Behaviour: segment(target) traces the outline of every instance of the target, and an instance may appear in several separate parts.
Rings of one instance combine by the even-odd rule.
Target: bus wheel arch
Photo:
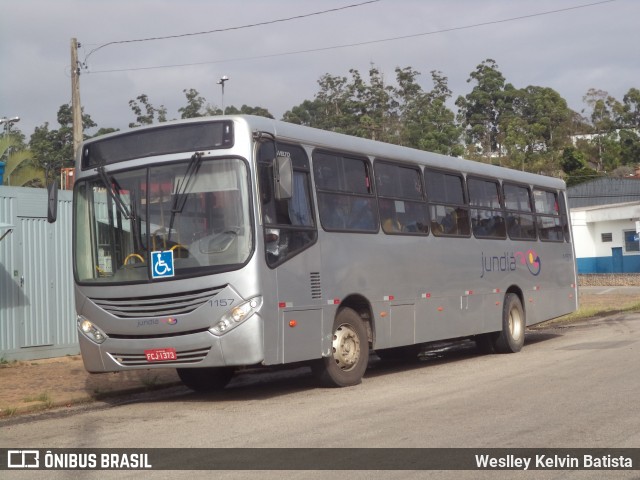
[[[312,363],[312,370],[321,385],[327,387],[345,387],[360,384],[368,365],[370,346],[369,340],[371,332],[369,322],[363,318],[362,313],[348,306],[341,305],[334,318],[332,329],[332,342],[330,354]]]
[[[340,312],[340,310],[344,308],[349,308],[355,311],[361,318],[364,323],[367,330],[367,338],[369,343],[369,347],[372,348],[375,340],[375,328],[373,322],[372,308],[370,303],[366,298],[361,295],[354,294],[346,297],[340,302],[340,305],[336,313],[336,317]]]

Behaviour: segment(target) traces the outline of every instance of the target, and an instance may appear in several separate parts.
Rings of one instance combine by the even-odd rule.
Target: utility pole
[[[78,60],[78,49],[79,45],[76,38],[71,38],[71,68],[72,90],[72,108],[73,130],[73,151],[74,157],[72,160],[74,161],[83,138],[83,131],[80,96],[80,83],[79,79],[80,73],[80,66]]]

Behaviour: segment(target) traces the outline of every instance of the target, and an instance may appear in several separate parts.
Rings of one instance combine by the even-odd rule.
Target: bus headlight
[[[83,316],[79,315],[77,318],[78,328],[81,333],[87,338],[98,344],[102,343],[106,340],[107,336],[104,332],[90,321]]]
[[[262,297],[255,297],[236,306],[224,314],[221,318],[210,330],[212,334],[219,336],[234,328],[247,319],[261,307],[262,303]]]

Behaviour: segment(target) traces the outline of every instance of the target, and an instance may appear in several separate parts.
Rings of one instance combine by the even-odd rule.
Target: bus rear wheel
[[[356,385],[360,383],[368,365],[369,347],[366,328],[362,319],[353,309],[343,308],[337,314],[333,324],[332,347],[330,355],[314,362],[312,368],[321,385],[328,387],[344,387]]]
[[[495,350],[499,353],[515,353],[520,351],[524,345],[524,341],[526,325],[524,310],[519,297],[516,294],[510,293],[505,296],[503,308],[502,330],[497,337],[494,344]]]
[[[177,374],[184,385],[197,392],[211,392],[223,389],[230,381],[234,373],[234,369],[229,367],[210,367],[208,368],[177,368]]]

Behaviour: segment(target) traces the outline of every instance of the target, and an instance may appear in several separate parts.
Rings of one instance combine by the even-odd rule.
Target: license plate
[[[144,351],[146,358],[147,362],[159,362],[164,361],[177,360],[177,354],[175,348],[164,348],[162,349],[158,349],[146,350]]]

